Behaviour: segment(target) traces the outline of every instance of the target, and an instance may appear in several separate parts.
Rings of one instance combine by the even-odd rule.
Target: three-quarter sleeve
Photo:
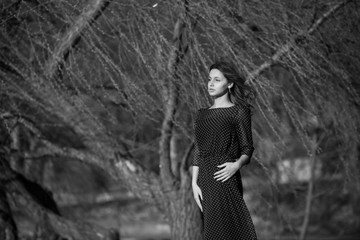
[[[196,139],[194,145],[194,152],[192,160],[192,166],[197,166],[199,165],[200,155],[199,150],[196,143]]]
[[[200,157],[200,153],[198,147],[196,137],[194,133],[194,148],[193,157],[191,163],[192,166],[198,166],[199,164]],[[193,123],[194,127],[194,131],[196,129],[197,121],[199,113],[199,110],[196,114],[194,124]]]
[[[246,163],[249,163],[253,152],[254,150],[252,137],[251,122],[251,113],[250,108],[247,108],[241,107],[238,112],[235,118],[236,129],[239,142],[240,154],[249,156],[249,161]]]

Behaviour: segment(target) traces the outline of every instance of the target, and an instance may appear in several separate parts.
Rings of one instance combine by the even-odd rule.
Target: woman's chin
[[[222,96],[226,94],[227,92],[226,91],[222,92],[218,93],[220,92],[214,91],[209,92],[211,91],[208,92],[210,97],[215,98],[221,97]]]
[[[220,94],[218,94],[214,92],[209,92],[209,96],[215,98],[219,95]]]

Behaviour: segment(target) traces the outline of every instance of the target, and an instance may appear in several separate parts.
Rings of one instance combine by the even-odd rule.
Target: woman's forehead
[[[213,69],[209,72],[209,76],[213,78],[215,77],[224,78],[224,77],[223,73],[219,70],[217,69]]]

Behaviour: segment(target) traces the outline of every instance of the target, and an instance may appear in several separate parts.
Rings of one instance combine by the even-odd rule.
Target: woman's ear
[[[229,83],[228,88],[232,88],[234,84],[235,83]]]

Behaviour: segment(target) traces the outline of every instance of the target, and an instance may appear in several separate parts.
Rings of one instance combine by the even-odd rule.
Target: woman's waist
[[[207,163],[220,164],[225,162],[236,161],[234,160],[238,158],[233,154],[225,153],[203,153],[199,155],[203,163]]]
[[[199,154],[201,158],[209,158],[213,157],[217,158],[221,157],[226,158],[234,158],[238,157],[239,154],[237,154],[232,151],[199,151],[201,152]]]

